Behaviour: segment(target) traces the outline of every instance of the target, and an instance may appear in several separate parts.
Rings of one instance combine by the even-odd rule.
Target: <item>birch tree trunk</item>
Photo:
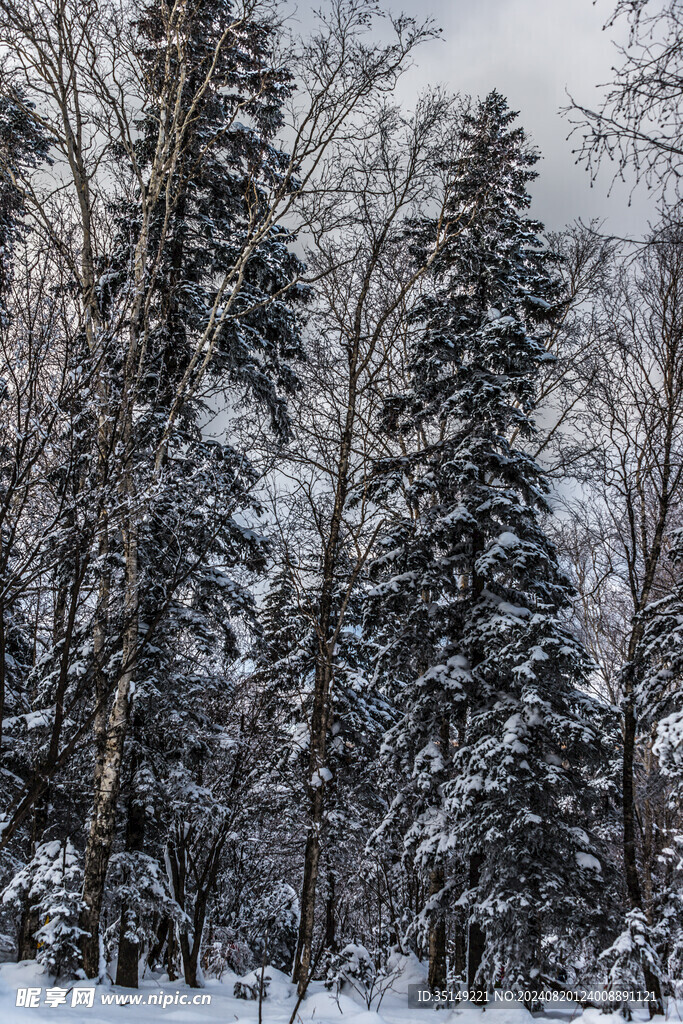
[[[137,528],[132,518],[127,524],[124,536],[126,571],[124,606],[126,625],[122,655],[123,668],[108,721],[98,788],[95,792],[84,865],[83,899],[86,907],[81,916],[81,926],[86,933],[82,945],[85,974],[91,979],[100,975],[100,921],[105,882],[114,838],[124,745],[129,725],[131,689],[135,675],[138,639],[138,585]]]

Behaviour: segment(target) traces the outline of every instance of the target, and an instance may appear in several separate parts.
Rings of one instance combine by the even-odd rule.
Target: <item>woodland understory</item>
[[[373,0],[328,0],[305,35],[274,0],[0,0],[0,960],[36,960],[55,978],[106,979],[131,988],[150,974],[200,988],[206,979],[272,966],[290,975],[303,999],[312,979],[379,992],[397,956],[417,955],[432,987],[648,990],[651,1016],[683,992],[683,227],[678,187],[683,169],[683,3],[618,0],[611,23],[631,32],[595,110],[573,102],[564,113],[577,158],[592,177],[621,176],[653,197],[648,237],[615,239],[596,221],[548,233],[532,214],[539,153],[499,91],[474,99],[435,86],[401,106],[395,88],[438,27],[381,10]]]

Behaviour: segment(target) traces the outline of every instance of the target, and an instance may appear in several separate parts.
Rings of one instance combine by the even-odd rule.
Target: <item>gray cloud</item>
[[[588,106],[598,103],[598,85],[610,79],[611,68],[618,58],[612,40],[625,37],[625,25],[605,33],[602,28],[615,3],[610,0],[518,0],[385,0],[385,6],[397,13],[402,11],[420,18],[432,16],[443,29],[443,39],[424,45],[417,54],[417,64],[402,81],[399,88],[400,99],[408,104],[415,93],[429,84],[442,83],[451,90],[482,96],[495,87],[507,96],[512,107],[520,112],[520,123],[527,129],[544,157],[539,165],[540,177],[534,188],[534,213],[554,230],[577,217],[603,219],[609,232],[640,237],[647,229],[648,220],[656,219],[655,205],[643,186],[637,187],[629,205],[631,186],[617,182],[608,197],[614,169],[606,164],[593,187],[584,166],[576,166],[572,150],[578,140],[566,140],[570,126],[558,111],[568,104],[567,92]],[[307,21],[304,4],[299,9],[303,22]]]

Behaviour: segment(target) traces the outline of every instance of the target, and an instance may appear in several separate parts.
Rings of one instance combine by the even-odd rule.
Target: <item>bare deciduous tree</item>
[[[622,16],[630,19],[629,43],[618,48],[621,64],[615,71],[615,78],[606,87],[601,106],[597,109],[574,102],[569,111],[575,132],[583,136],[577,153],[592,175],[596,175],[602,160],[606,158],[615,165],[615,176],[624,178],[628,170],[656,191],[663,192],[671,185],[677,194],[683,165],[683,11],[678,0],[667,0],[662,5],[645,0],[618,0],[614,13],[605,27],[612,27]]]
[[[382,523],[382,511],[371,498],[369,484],[375,461],[383,452],[387,441],[380,428],[384,386],[393,366],[401,360],[396,349],[405,344],[406,319],[418,295],[424,275],[443,245],[466,225],[446,221],[454,163],[440,159],[458,145],[458,107],[452,100],[435,92],[421,100],[412,118],[404,119],[394,107],[378,106],[373,137],[340,146],[328,171],[340,182],[332,203],[316,203],[308,262],[319,292],[309,321],[310,361],[295,411],[299,434],[272,478],[271,507],[276,524],[281,552],[297,594],[301,613],[310,623],[317,642],[306,786],[308,813],[300,930],[294,975],[301,991],[308,981],[312,956],[318,874],[326,815],[326,793],[330,780],[326,751],[332,723],[332,697],[339,644],[349,604]],[[412,262],[401,240],[406,222],[428,210],[433,214],[438,227],[431,251],[421,261]]]
[[[564,528],[580,594],[579,616],[583,637],[599,667],[608,699],[621,705],[623,716],[623,754],[622,781],[624,874],[631,907],[651,910],[643,894],[643,881],[650,869],[643,860],[655,851],[647,823],[651,819],[641,802],[635,781],[650,758],[648,735],[639,735],[636,707],[642,657],[643,609],[666,589],[666,534],[681,521],[683,473],[683,336],[681,313],[683,298],[683,251],[680,224],[670,222],[659,229],[634,261],[620,261],[599,292],[593,325],[595,340],[589,365],[590,373],[581,402],[583,456],[580,462],[579,494],[567,499],[568,520]]]

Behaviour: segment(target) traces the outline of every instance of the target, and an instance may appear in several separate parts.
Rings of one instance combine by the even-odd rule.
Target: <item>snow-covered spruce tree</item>
[[[680,825],[681,802],[683,798],[683,701],[681,697],[681,684],[683,680],[683,529],[672,532],[668,554],[672,573],[669,593],[648,605],[642,615],[642,661],[637,669],[636,714],[643,730],[649,730],[652,759],[650,786],[654,793],[661,792],[657,827],[646,830],[653,835],[656,856],[644,857],[643,872],[649,933],[668,978],[680,978],[683,937],[679,923],[683,897],[681,850],[683,841]],[[652,969],[652,957],[641,961],[641,969]]]
[[[650,927],[643,911],[636,909],[626,913],[623,931],[600,958],[608,969],[607,989],[617,995],[620,991],[629,993],[645,992],[644,968],[653,976],[662,976],[662,968],[658,954],[653,944]],[[628,999],[624,1000],[616,999],[612,1006],[619,1005],[622,1013],[629,1021],[633,1018]]]
[[[301,357],[297,303],[307,291],[294,283],[304,267],[290,249],[291,235],[277,222],[250,248],[251,232],[267,219],[269,190],[283,182],[288,156],[271,141],[283,123],[283,105],[292,92],[291,74],[281,66],[273,66],[278,28],[261,13],[257,20],[242,16],[232,0],[202,0],[183,21],[183,65],[175,68],[177,58],[165,34],[154,3],[143,7],[137,26],[141,61],[147,73],[150,113],[141,126],[136,155],[142,167],[153,167],[159,114],[155,104],[162,101],[166,50],[175,73],[184,76],[178,103],[192,113],[168,188],[174,199],[170,213],[162,196],[150,224],[150,244],[159,261],[151,297],[149,350],[144,374],[149,406],[144,429],[159,429],[173,406],[187,416],[197,412],[196,399],[186,406],[187,389],[178,391],[200,339],[213,322],[210,316],[217,297],[217,282],[228,267],[240,268],[224,299],[234,296],[231,315],[221,321],[208,370],[213,379],[234,390],[236,397],[255,399],[266,407],[276,428],[285,433],[290,429],[283,395],[297,383],[290,362]],[[141,214],[135,202],[119,209],[120,247],[115,259],[119,271],[103,278],[103,300],[111,288],[125,289],[129,270],[129,239]]]
[[[655,897],[652,902],[650,938],[662,970],[662,981],[665,994],[680,998],[682,989],[683,964],[683,835],[680,830],[670,827],[663,839],[669,843],[658,854],[658,867]],[[680,821],[680,812],[678,802],[670,804],[671,817]],[[649,962],[641,960],[641,967]]]
[[[206,656],[209,635],[223,651],[235,644],[231,621],[247,610],[250,601],[233,573],[254,568],[262,557],[262,543],[243,523],[255,512],[249,492],[253,477],[246,457],[228,444],[206,441],[200,424],[207,412],[195,392],[196,375],[204,374],[207,392],[230,392],[234,400],[265,408],[276,431],[288,430],[284,395],[295,385],[289,359],[298,355],[298,321],[287,286],[301,270],[285,231],[275,224],[250,251],[254,218],[262,224],[267,216],[265,192],[276,182],[286,158],[269,143],[281,122],[281,106],[290,90],[288,75],[270,66],[276,31],[270,23],[236,17],[231,2],[204,0],[182,22],[182,58],[168,44],[168,29],[153,5],[144,8],[138,20],[138,57],[146,70],[149,115],[141,123],[135,157],[143,173],[153,174],[168,58],[182,85],[175,101],[188,120],[167,187],[149,221],[149,252],[155,254],[155,275],[147,290],[144,346],[135,383],[136,417],[128,432],[128,473],[137,496],[144,495],[148,512],[135,523],[136,594],[129,596],[127,613],[140,637],[152,623],[156,631],[154,647],[138,656],[135,668],[142,685],[127,703],[126,722],[113,739],[120,749],[132,719],[138,723],[138,742],[132,744],[138,763],[128,778],[140,778],[147,759],[142,750],[155,734],[154,716],[168,700],[192,717],[193,700],[184,700],[183,682],[193,678],[182,671],[164,672],[164,663],[178,663],[179,648]],[[102,315],[115,322],[131,288],[130,239],[141,235],[142,207],[136,199],[115,209],[119,227],[118,249],[99,286]],[[102,842],[92,833],[86,858],[86,971],[97,971],[96,940],[110,838]],[[125,940],[134,930],[123,927],[117,977],[121,984],[136,984],[139,949]],[[232,315],[216,325],[217,283],[229,267],[240,268],[224,299],[233,298]],[[204,368],[197,360],[206,331],[212,333],[212,358]],[[143,818],[127,834],[140,853],[145,853]],[[201,928],[188,981],[194,985]],[[106,816],[96,812],[92,821],[112,820],[112,807]],[[132,796],[127,805],[133,813],[139,802]]]
[[[411,383],[406,393],[389,398],[388,420],[406,452],[378,466],[379,486],[394,503],[394,520],[373,566],[377,579],[372,619],[387,638],[385,668],[411,680],[403,690],[403,720],[387,735],[387,746],[403,763],[407,781],[389,813],[398,815],[409,801],[412,821],[404,843],[430,877],[430,982],[444,983],[444,934],[437,931],[448,910],[449,886],[445,873],[455,857],[469,871],[469,985],[488,986],[503,975],[506,986],[523,989],[544,967],[543,935],[550,930],[588,929],[598,921],[601,866],[588,833],[591,821],[585,768],[601,754],[593,704],[579,689],[590,668],[586,654],[562,624],[562,612],[572,593],[542,526],[548,488],[541,468],[524,451],[523,442],[532,434],[535,380],[546,355],[544,340],[563,303],[551,256],[539,239],[541,224],[526,217],[536,157],[503,97],[494,91],[465,120],[465,152],[448,214],[471,217],[469,226],[434,263],[434,285],[421,310],[427,327],[410,354]],[[414,229],[417,247],[433,228],[425,223]]]
[[[80,968],[80,941],[82,933],[78,923],[81,910],[82,867],[81,860],[68,837],[62,841],[52,840],[38,845],[30,862],[16,874],[2,895],[3,902],[13,904],[22,909],[27,904],[34,906],[40,926],[36,932],[37,950],[36,958],[54,977],[73,976]]]
[[[26,210],[21,191],[15,180],[21,171],[32,168],[45,161],[48,147],[42,131],[23,111],[22,96],[0,95],[0,329],[9,354],[12,346],[4,340],[10,323],[9,295],[17,246],[26,232],[24,217]],[[8,429],[0,442],[0,509],[2,513],[0,531],[0,692],[0,760],[2,756],[3,721],[6,715],[8,702],[12,711],[22,685],[21,670],[25,648],[21,610],[12,606],[12,578],[15,559],[21,561],[17,532],[13,527],[17,515],[8,514],[17,497],[17,478],[27,474],[20,457],[33,435],[15,440]],[[11,403],[13,396],[10,382],[0,375],[0,402]],[[27,352],[19,350],[13,354],[17,362],[27,363]],[[3,368],[3,373],[17,371],[11,356]],[[13,423],[10,411],[7,426]]]
[[[21,189],[17,184],[17,176],[29,168],[33,168],[46,161],[49,147],[45,134],[40,125],[27,114],[27,108],[32,111],[32,106],[18,90],[11,93],[0,95],[0,307],[4,318],[8,315],[5,306],[9,284],[12,274],[12,259],[16,245],[25,232],[24,216],[26,208]]]
[[[642,723],[657,730],[655,749],[665,770],[683,782],[683,703],[681,699],[681,683],[683,679],[683,529],[674,532],[670,539],[669,559],[674,574],[670,593],[647,606],[641,618],[643,623],[642,652],[642,672],[636,700],[637,712]]]
[[[134,875],[136,862],[172,860],[179,824],[197,820],[211,807],[216,830],[203,836],[207,848],[227,831],[223,820],[231,811],[212,790],[212,767],[221,739],[214,708],[230,694],[230,678],[225,669],[237,651],[236,623],[253,618],[252,600],[237,576],[259,567],[263,557],[261,542],[236,520],[252,513],[250,469],[223,446],[198,440],[178,449],[170,445],[163,492],[155,504],[154,517],[140,529],[140,556],[146,587],[139,606],[143,624],[159,618],[153,644],[139,658],[122,792],[126,807],[126,852]],[[178,923],[179,944],[186,981],[196,983],[202,924],[212,892],[195,893],[192,873],[185,875],[181,889],[173,884],[175,898],[184,914],[202,905],[198,926]],[[129,944],[125,936],[135,932],[127,927],[121,931],[116,975],[121,984],[134,984],[141,947],[152,941]],[[162,899],[155,910],[168,918],[170,945],[179,917],[169,914]],[[130,915],[130,907],[124,907],[122,919]]]

